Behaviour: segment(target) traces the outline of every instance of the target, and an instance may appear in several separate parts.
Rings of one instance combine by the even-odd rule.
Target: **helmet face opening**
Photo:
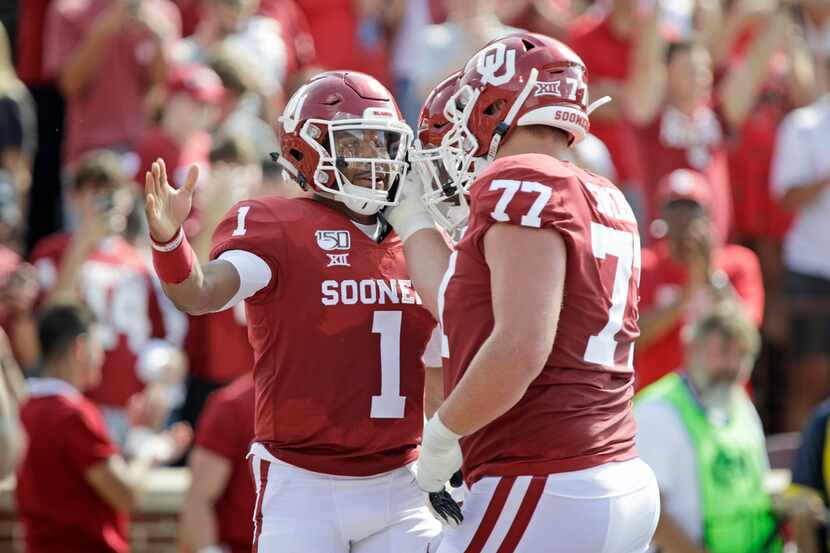
[[[392,95],[376,79],[363,73],[348,71],[331,71],[315,76],[297,90],[288,102],[279,121],[280,150],[274,158],[299,184],[322,196],[345,204],[353,211],[363,214],[373,214],[383,207],[398,204],[398,184],[405,177],[408,165],[406,155],[412,141],[412,131],[403,120]]]
[[[314,176],[314,183],[318,191],[329,194],[335,199],[345,202],[350,209],[365,214],[375,213],[382,207],[397,204],[398,188],[395,184],[401,181],[407,173],[406,154],[411,142],[412,132],[405,123],[390,119],[346,119],[338,121],[311,120],[306,122],[300,134],[319,154],[319,161]],[[325,129],[325,137],[319,129]]]
[[[441,146],[430,148],[420,148],[416,145],[411,152],[412,166],[421,185],[422,195],[422,202],[438,224],[448,232],[454,240],[462,227],[466,225],[469,213],[469,208],[462,189],[455,182],[448,167],[454,166],[459,152],[448,151],[445,147]]]

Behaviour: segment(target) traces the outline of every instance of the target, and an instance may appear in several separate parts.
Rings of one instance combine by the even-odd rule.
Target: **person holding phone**
[[[173,312],[164,311],[142,254],[123,238],[128,215],[132,207],[131,183],[122,172],[120,156],[110,151],[94,151],[83,157],[76,172],[71,195],[71,202],[79,223],[76,232],[60,233],[46,237],[35,246],[32,256],[42,290],[41,302],[50,304],[61,303],[85,303],[94,313],[102,328],[105,356],[101,382],[86,393],[101,407],[116,443],[125,444],[128,425],[126,407],[131,397],[144,388],[151,375],[142,373],[139,368],[153,365],[146,362],[157,348],[178,345],[182,338],[184,323],[179,326]]]

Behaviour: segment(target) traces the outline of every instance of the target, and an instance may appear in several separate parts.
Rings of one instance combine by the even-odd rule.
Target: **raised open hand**
[[[159,159],[152,164],[152,169],[145,174],[145,210],[149,228],[152,239],[159,243],[165,243],[172,240],[189,214],[192,206],[193,196],[199,173],[198,166],[193,165],[189,168],[184,186],[177,190],[168,183],[165,165],[163,159]]]

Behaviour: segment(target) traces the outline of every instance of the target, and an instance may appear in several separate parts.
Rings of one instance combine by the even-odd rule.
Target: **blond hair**
[[[737,341],[754,358],[760,350],[760,333],[748,316],[745,307],[737,301],[728,300],[722,302],[687,328],[684,337],[688,345],[700,345],[709,335],[716,334],[728,341]]]
[[[4,25],[0,24],[0,97],[7,96],[17,98],[25,94],[26,90],[25,86],[20,80],[17,75],[12,61],[10,41]]]

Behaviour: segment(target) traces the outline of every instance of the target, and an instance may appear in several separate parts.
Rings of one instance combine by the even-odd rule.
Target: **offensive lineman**
[[[584,64],[569,48],[551,38],[522,32],[491,42],[469,61],[446,108],[453,125],[441,144],[461,154],[444,168],[469,197],[470,213],[467,226],[452,255],[414,194],[389,213],[389,220],[404,238],[408,265],[424,302],[441,318],[446,400],[425,428],[417,481],[426,492],[438,491],[461,465],[470,490],[463,507],[464,524],[446,531],[438,553],[479,553],[483,551],[535,553],[554,549],[573,553],[638,553],[646,550],[659,516],[659,497],[653,473],[636,455],[634,442],[632,349],[639,330],[636,325],[640,250],[637,224],[620,190],[604,178],[559,160],[587,131],[589,113],[604,100],[589,105]],[[492,163],[470,183],[471,168],[481,160]]]
[[[255,354],[256,417],[255,439],[250,451],[257,494],[254,522],[254,550],[262,552],[368,553],[423,552],[441,526],[429,513],[412,474],[423,418],[424,368],[421,359],[435,323],[408,281],[400,238],[393,234],[378,244],[375,239],[382,231],[376,214],[381,207],[396,204],[396,184],[406,176],[404,157],[412,136],[389,92],[373,78],[357,72],[331,72],[316,76],[294,94],[279,122],[280,152],[273,157],[304,188],[316,192],[313,199],[262,198],[238,203],[218,226],[209,264],[198,265],[180,228],[189,211],[197,173],[192,169],[185,186],[176,192],[167,184],[163,163],[156,163],[146,178],[147,214],[154,246],[154,264],[168,295],[179,308],[193,314],[225,309],[245,299],[250,338]]]

